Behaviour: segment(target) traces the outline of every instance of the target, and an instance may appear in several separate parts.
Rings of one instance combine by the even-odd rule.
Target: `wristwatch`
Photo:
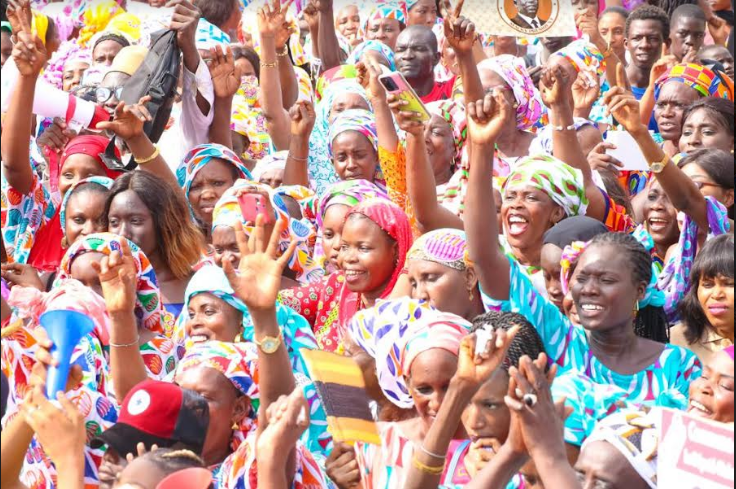
[[[268,336],[264,337],[261,341],[255,340],[255,343],[264,354],[271,355],[277,352],[281,345],[283,341],[283,332],[280,332],[277,337],[272,337]]]
[[[663,172],[670,162],[669,155],[665,154],[663,159],[659,162],[651,163],[650,166],[650,170],[655,174],[659,174]]]

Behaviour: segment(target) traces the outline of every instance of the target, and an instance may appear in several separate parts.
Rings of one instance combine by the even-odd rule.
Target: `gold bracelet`
[[[281,52],[277,51],[276,53],[277,57],[286,57],[290,54],[289,53],[288,47],[285,47]]]
[[[159,148],[155,146],[155,150],[153,154],[149,157],[144,159],[141,159],[135,158],[135,162],[139,165],[144,165],[151,162],[160,156],[160,152]]]
[[[416,456],[413,456],[413,463],[414,467],[422,472],[426,473],[430,475],[441,475],[445,469],[445,465],[439,466],[429,466],[424,464],[418,460]]]
[[[658,162],[653,162],[649,164],[651,171],[655,174],[659,174],[663,172],[665,168],[669,165],[670,161],[670,157],[665,153],[665,154],[662,160]]]
[[[278,63],[274,62],[275,63],[269,63],[261,62],[260,64],[261,68],[276,68],[278,67]]]

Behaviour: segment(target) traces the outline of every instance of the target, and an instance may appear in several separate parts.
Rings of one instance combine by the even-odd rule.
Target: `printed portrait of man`
[[[518,11],[517,15],[510,19],[514,24],[524,29],[538,29],[546,25],[547,19],[542,19],[538,16],[540,9],[540,2],[543,0],[514,0],[514,4]]]

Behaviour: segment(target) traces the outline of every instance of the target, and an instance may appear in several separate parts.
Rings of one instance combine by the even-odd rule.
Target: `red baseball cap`
[[[115,450],[121,457],[136,452],[137,444],[142,442],[149,451],[154,444],[161,448],[181,446],[201,455],[209,424],[209,409],[207,401],[194,391],[183,389],[175,384],[151,380],[147,380],[134,387],[124,399],[116,424],[91,441],[90,447],[97,449],[105,445]]]

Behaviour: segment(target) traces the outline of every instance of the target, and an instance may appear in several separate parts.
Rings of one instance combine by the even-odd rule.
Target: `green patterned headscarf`
[[[582,172],[551,156],[534,156],[521,159],[508,178],[503,191],[518,186],[531,186],[546,193],[556,204],[563,208],[568,217],[585,215],[589,202],[586,195],[584,179]]]

